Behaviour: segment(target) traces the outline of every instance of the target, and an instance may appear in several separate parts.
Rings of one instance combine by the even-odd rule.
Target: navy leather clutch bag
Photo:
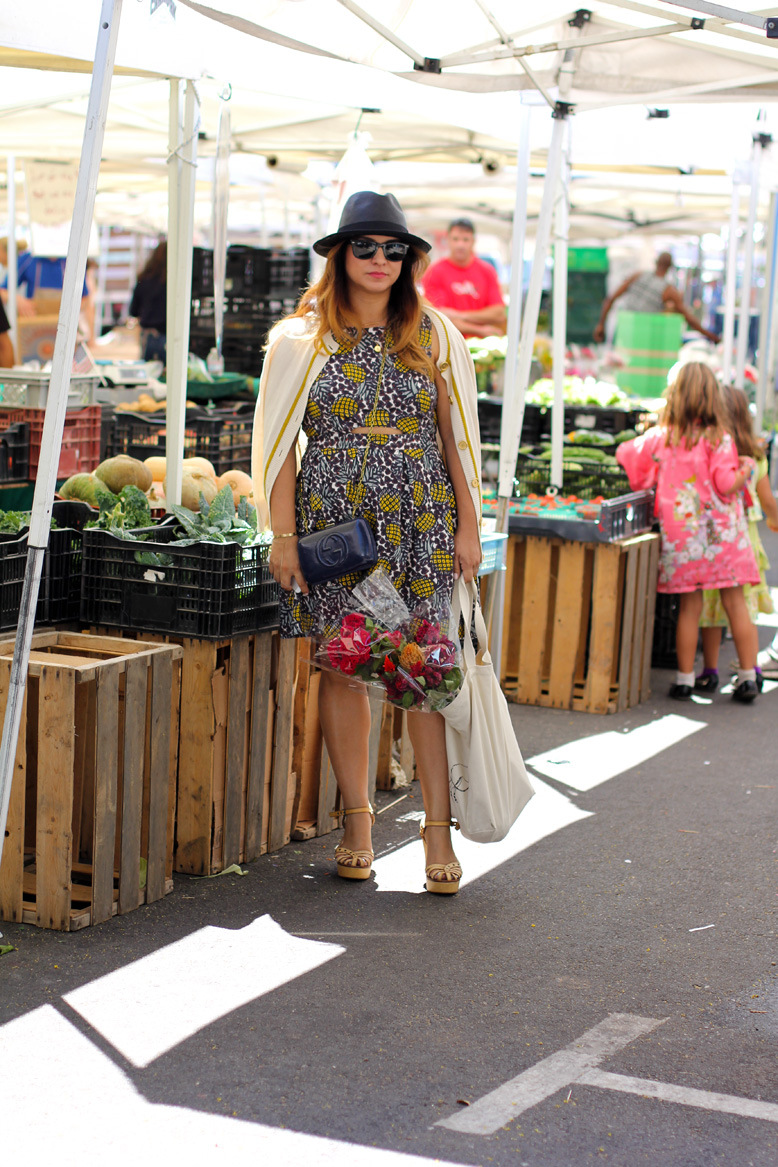
[[[360,517],[329,526],[321,530],[299,537],[297,546],[301,569],[308,585],[326,582],[343,575],[369,570],[377,564],[377,549],[372,529],[365,519]]]

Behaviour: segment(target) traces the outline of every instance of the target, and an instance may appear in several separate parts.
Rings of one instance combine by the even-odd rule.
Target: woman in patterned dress
[[[273,536],[269,568],[281,588],[280,635],[293,638],[337,631],[341,616],[354,607],[351,592],[359,577],[345,577],[309,587],[302,574],[297,549],[297,536],[361,514],[374,529],[380,566],[384,567],[411,611],[425,604],[431,614],[449,604],[454,578],[474,579],[480,560],[480,479],[474,370],[461,337],[440,315],[423,305],[415,285],[427,264],[428,243],[411,234],[395,198],[362,191],[347,201],[338,231],[313,245],[328,260],[323,277],[303,296],[296,314],[271,337],[258,407],[255,480],[263,482]],[[335,672],[323,671],[320,682],[319,711],[323,734],[339,787],[344,814],[344,837],[335,854],[339,876],[360,880],[370,875],[372,813],[367,796],[370,717],[366,689]],[[443,720],[438,713],[409,713],[408,721],[426,811],[427,889],[454,892],[462,874],[451,845],[448,773]],[[295,440],[302,429],[308,442],[298,470]],[[447,357],[448,380],[438,366],[441,356]],[[310,357],[298,392],[298,376]]]

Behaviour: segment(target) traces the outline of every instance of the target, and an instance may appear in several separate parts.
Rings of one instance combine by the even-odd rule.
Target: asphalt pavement
[[[425,894],[418,839],[419,788],[379,796],[375,878],[364,883],[337,880],[331,856],[338,835],[294,844],[245,867],[246,873],[201,880],[176,876],[174,892],[162,902],[72,935],[0,923],[14,951],[0,960],[0,1144],[29,1158],[54,1148],[58,1164],[167,1163],[176,1152],[193,1164],[258,1160],[263,1166],[424,1162],[571,1167],[602,1161],[620,1167],[774,1167],[778,1160],[777,730],[778,684],[751,706],[738,706],[725,694],[682,706],[665,696],[673,674],[654,671],[650,702],[609,718],[511,705],[516,734],[538,786],[524,825],[502,852],[468,848],[469,881],[455,898]],[[778,565],[778,539],[767,546]],[[763,626],[763,645],[776,629]]]

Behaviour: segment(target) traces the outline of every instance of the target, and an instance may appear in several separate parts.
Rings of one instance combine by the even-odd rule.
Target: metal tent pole
[[[722,367],[724,380],[728,383],[732,380],[735,305],[737,278],[739,215],[740,207],[740,172],[733,174],[733,182],[728,241],[726,270],[723,331],[723,356]]]
[[[745,239],[744,261],[736,352],[735,386],[742,389],[745,383],[745,368],[750,326],[750,312],[754,248],[755,244],[754,235],[758,206],[761,159],[763,150],[770,140],[770,135],[754,134],[751,167],[751,183]]]
[[[68,249],[60,308],[28,541],[27,561],[0,750],[0,856],[1,860],[15,763],[15,759],[41,573],[49,532],[80,308],[82,291],[119,26],[122,0],[103,0],[100,18]]]
[[[197,96],[193,82],[187,80],[185,84],[183,126],[180,131],[180,91],[182,86],[175,82],[171,83],[170,121],[171,139],[169,182],[176,190],[169,209],[166,350],[167,371],[166,430],[166,501],[168,505],[181,503],[188,347],[190,322],[197,137]]]
[[[523,313],[515,381],[510,399],[507,393],[507,382],[501,422],[499,496],[502,505],[498,504],[498,529],[507,530],[508,503],[512,496],[528,380],[537,325],[554,204],[560,170],[562,146],[569,107],[560,108],[559,103],[552,115],[555,119],[548,152],[542,204],[536,230],[535,251],[527,297]]]
[[[21,363],[21,354],[19,348],[17,305],[18,279],[16,232],[16,185],[15,181],[16,157],[13,153],[7,156],[7,198],[8,220],[7,269],[7,314],[10,332],[17,360]]]
[[[555,236],[553,280],[553,331],[552,350],[554,389],[554,400],[552,412],[552,442],[551,483],[560,489],[563,484],[564,396],[568,285],[569,183],[569,160],[567,156],[562,159],[554,219]]]
[[[212,238],[213,250],[215,346],[220,363],[223,367],[222,357],[224,328],[224,295],[226,272],[226,260],[229,193],[229,168],[231,133],[230,109],[226,101],[222,100],[218,122],[216,155],[214,161]]]
[[[526,232],[530,160],[530,129],[531,107],[520,105],[520,128],[516,162],[516,181],[511,248],[511,274],[510,278],[505,373],[503,392],[503,414],[515,393],[519,341],[522,313],[524,252]],[[499,678],[501,663],[501,631],[505,580],[501,572],[489,577],[483,608],[488,630],[494,669]],[[509,495],[505,498],[499,498],[496,525],[497,531],[507,531]]]
[[[772,190],[770,197],[770,204],[765,251],[765,278],[760,307],[758,350],[758,378],[756,394],[756,425],[757,431],[761,428],[764,415],[767,392],[769,364],[770,338],[772,330],[776,275],[776,251],[778,243],[778,194]]]

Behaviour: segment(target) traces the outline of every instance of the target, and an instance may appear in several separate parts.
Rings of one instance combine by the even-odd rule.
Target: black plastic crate
[[[54,501],[52,514],[58,526],[51,530],[42,568],[35,622],[38,626],[79,620],[82,550],[82,532],[86,522],[97,516],[97,511],[81,501]],[[27,557],[28,536],[26,532],[20,535],[0,535],[0,632],[14,629],[18,622]]]
[[[271,254],[268,261],[268,293],[272,296],[287,293],[296,293],[300,291],[308,284],[310,276],[310,254],[308,250],[303,248],[295,248]]]
[[[176,634],[198,639],[223,639],[277,625],[278,617],[278,588],[267,567],[269,545],[242,546],[235,543],[199,543],[183,548],[170,543],[177,533],[173,527],[152,528],[153,539],[142,543],[120,539],[102,530],[85,531],[81,599],[81,619],[85,624]],[[162,559],[157,566],[150,562],[151,555],[172,558],[172,564]]]
[[[477,402],[481,442],[500,442],[503,398],[479,396]],[[525,445],[534,444],[541,438],[545,411],[539,406],[525,403],[521,435],[521,444]]]
[[[184,457],[204,457],[211,462],[218,476],[230,469],[240,469],[251,474],[251,453],[254,405],[248,404],[229,411],[204,412],[187,410],[184,433]],[[120,411],[116,415],[113,436],[113,454],[126,454],[142,461],[153,455],[164,455],[166,451],[166,418]]]
[[[612,499],[631,493],[629,479],[621,467],[592,463],[581,469],[581,461],[565,452],[562,465],[563,473],[562,491],[566,494],[573,494],[584,500],[590,500],[600,496],[606,499]],[[524,497],[530,494],[546,493],[551,485],[551,462],[532,454],[519,454],[517,462],[516,479],[518,485],[517,494]]]
[[[679,596],[674,594],[657,593],[651,663],[654,668],[677,669],[676,643],[676,633],[679,605]]]
[[[602,407],[583,405],[564,405],[564,432],[568,433],[573,430],[595,430],[616,435],[628,429],[634,429],[644,416],[646,410],[627,410],[615,407]],[[546,437],[551,431],[552,410],[548,409],[542,412],[541,429],[541,436]]]
[[[0,436],[0,482],[25,482],[29,480],[30,433],[30,425],[26,422],[17,422],[6,429]]]
[[[197,297],[203,295],[212,297],[214,292],[213,254],[212,250],[195,247],[192,253],[192,296]]]
[[[653,524],[654,491],[640,491],[606,500],[601,504],[598,520],[579,518],[557,518],[551,512],[547,517],[518,514],[511,514],[509,520],[509,532],[580,542],[611,542],[632,537],[650,530]]]

